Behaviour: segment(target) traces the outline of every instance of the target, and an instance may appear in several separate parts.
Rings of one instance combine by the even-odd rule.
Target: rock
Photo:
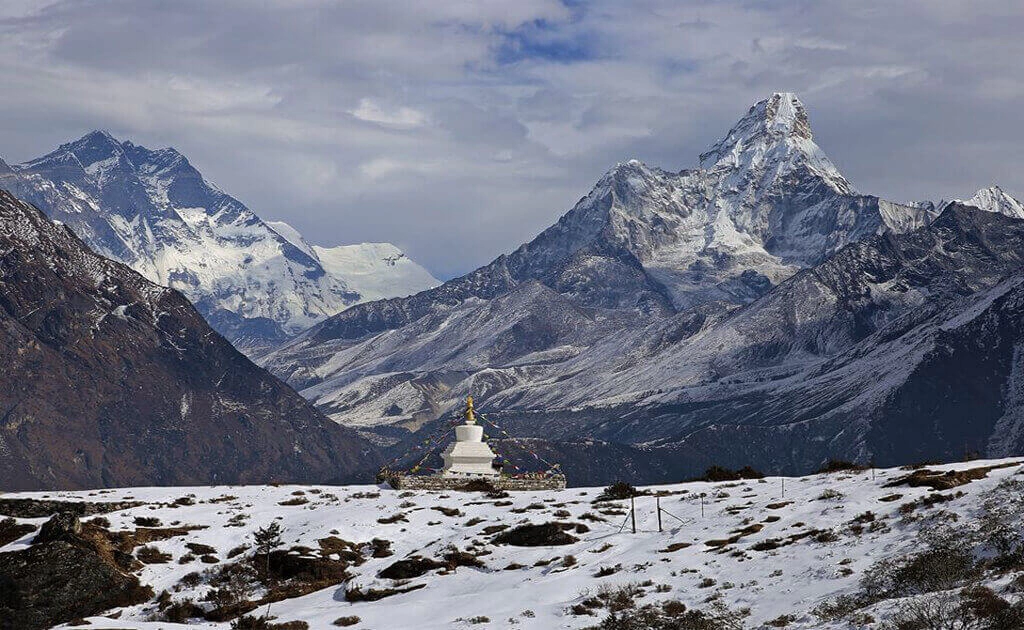
[[[278,550],[271,552],[269,565],[271,573],[275,579],[284,580],[295,580],[303,582],[314,582],[337,583],[349,578],[347,570],[350,564],[343,560],[338,560],[291,553],[287,551]],[[257,556],[254,560],[255,566],[261,566],[265,560],[265,556]]]
[[[81,525],[76,518],[58,515],[46,523],[36,540],[43,539],[24,550],[0,554],[0,630],[35,630],[98,614],[108,609],[141,603],[153,597],[153,589],[142,585],[136,577],[123,572],[114,561],[110,549],[95,541],[76,537],[81,533]]]
[[[419,577],[434,569],[442,568],[444,564],[429,558],[418,556],[397,561],[388,566],[379,573],[378,577],[386,579],[393,579],[398,580]]]
[[[561,523],[546,523],[519,526],[500,534],[493,539],[494,544],[502,544],[531,547],[536,546],[551,546],[566,545],[578,542],[577,538],[565,532]]]
[[[22,536],[35,530],[36,526],[28,523],[20,524],[13,518],[0,519],[0,547],[2,547],[22,537]]]
[[[82,531],[82,524],[78,517],[69,512],[62,512],[55,515],[42,525],[39,532],[33,541],[33,544],[40,544],[60,540],[72,542],[80,538]]]

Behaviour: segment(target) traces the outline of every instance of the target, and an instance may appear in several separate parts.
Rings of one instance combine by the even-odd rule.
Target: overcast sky
[[[178,0],[174,2],[1,0],[0,16],[0,154],[11,163],[36,157],[97,127],[150,147],[173,146],[188,156],[205,176],[265,218],[287,220],[318,245],[391,240],[443,279],[469,270],[523,242],[557,219],[614,164],[634,157],[670,171],[695,166],[696,157],[756,101],[775,91],[796,91],[808,107],[817,142],[861,191],[897,200],[967,197],[980,187],[998,183],[1019,197],[1024,190],[1024,10],[1019,0],[805,1],[688,2],[460,1]]]

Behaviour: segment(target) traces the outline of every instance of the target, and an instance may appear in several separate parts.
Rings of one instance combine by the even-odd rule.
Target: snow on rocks
[[[906,482],[909,470],[844,470],[798,478],[684,483],[646,488],[635,498],[637,534],[631,533],[628,499],[596,501],[600,488],[572,488],[561,491],[511,494],[400,492],[369,486],[283,486],[158,488],[16,494],[11,497],[75,501],[139,501],[142,505],[105,514],[111,531],[132,530],[144,523],[197,528],[153,544],[169,561],[142,565],[139,579],[175,602],[192,601],[208,610],[209,575],[250,555],[253,531],[276,521],[282,529],[283,548],[295,557],[360,558],[347,566],[350,579],[301,596],[272,603],[271,613],[279,621],[304,621],[312,628],[331,628],[335,619],[359,617],[358,628],[439,628],[462,627],[581,628],[596,625],[608,612],[595,601],[627,584],[635,606],[677,599],[691,609],[707,610],[712,599],[745,616],[744,627],[757,628],[788,614],[789,628],[849,628],[845,621],[825,621],[811,611],[857,589],[864,572],[878,560],[911,552],[919,546],[918,533],[940,521],[975,527],[988,492],[1007,480],[1021,480],[1022,459],[970,462],[928,467],[932,473],[914,473],[914,478],[956,480],[934,491],[925,483]],[[118,628],[174,627],[162,620],[155,602],[118,610]],[[515,527],[547,524],[563,544],[534,546],[500,544]],[[884,600],[861,611],[881,621],[895,604]],[[30,533],[4,546],[1,551],[24,549],[32,542]],[[229,624],[193,618],[188,623],[195,627],[226,628]],[[18,518],[17,522],[40,526],[46,518]],[[989,582],[998,588],[1013,579],[1006,574]],[[664,510],[660,533],[655,494]],[[103,617],[92,617],[92,624],[105,624]],[[367,593],[382,599],[362,602]],[[211,558],[197,559],[197,548]]]

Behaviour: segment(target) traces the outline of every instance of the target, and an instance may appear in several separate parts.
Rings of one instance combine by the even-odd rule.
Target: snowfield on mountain
[[[439,284],[432,276],[390,244],[365,244],[345,246],[346,258],[319,247],[315,252],[290,225],[265,222],[245,205],[207,181],[185,156],[172,148],[151,150],[97,130],[38,159],[11,167],[0,162],[0,186],[43,210],[50,218],[65,223],[96,252],[128,265],[153,282],[182,291],[217,329],[243,350],[273,344],[357,302],[408,295]],[[327,263],[320,261],[320,250],[329,258]]]
[[[276,622],[304,621],[311,628],[593,628],[611,615],[620,620],[645,614],[667,619],[698,611],[720,624],[697,628],[785,628],[822,629],[880,628],[911,605],[984,595],[1019,602],[1024,589],[1023,468],[1020,458],[898,469],[844,468],[805,477],[683,483],[643,488],[635,499],[637,533],[632,533],[629,498],[600,499],[600,487],[506,494],[403,492],[372,486],[227,486],[7,494],[0,498],[0,513],[31,513],[33,502],[47,501],[43,510],[69,509],[55,502],[133,502],[110,511],[90,504],[82,532],[99,532],[117,541],[132,540],[124,550],[138,560],[131,571],[154,590],[145,602],[86,618],[95,627],[142,628],[197,627],[228,628],[230,614],[263,615],[269,599]],[[966,565],[955,570],[943,564],[924,577],[907,574],[895,585],[880,579],[924,554],[950,554]],[[0,571],[12,556],[29,550],[48,513],[12,519],[27,531],[0,548]],[[281,545],[268,557],[255,555],[253,532],[272,523],[280,525]],[[656,500],[664,510],[659,531]]]

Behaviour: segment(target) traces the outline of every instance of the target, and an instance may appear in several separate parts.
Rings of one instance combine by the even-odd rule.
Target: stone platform
[[[515,491],[560,490],[566,488],[566,479],[564,475],[525,477],[500,476],[488,478],[447,477],[427,475],[417,476],[392,473],[381,475],[378,481],[389,485],[396,490],[459,491],[483,491],[492,490]]]

